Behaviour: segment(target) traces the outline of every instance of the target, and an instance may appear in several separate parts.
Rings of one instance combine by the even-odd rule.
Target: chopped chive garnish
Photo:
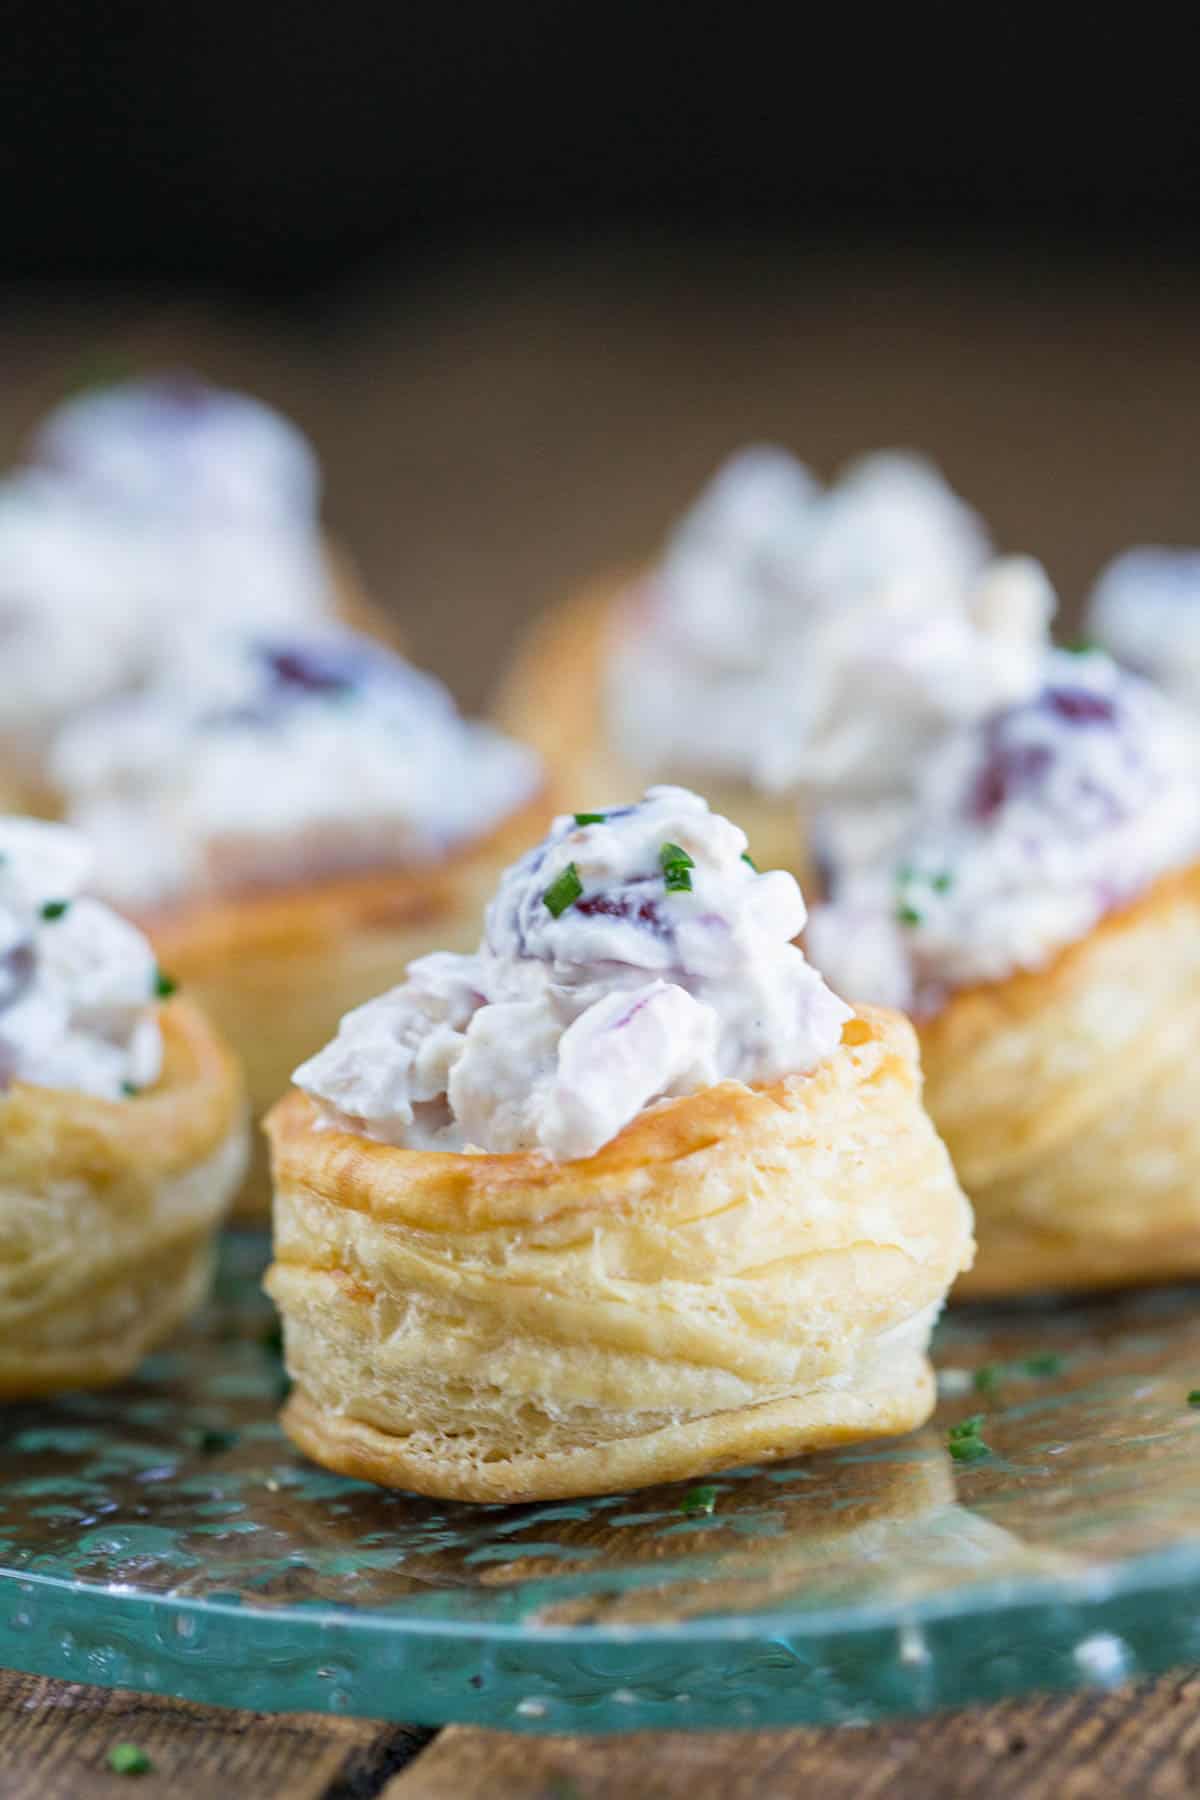
[[[953,1460],[961,1462],[971,1462],[990,1455],[992,1448],[980,1437],[969,1436],[961,1438],[950,1438],[947,1447]]]
[[[136,1097],[141,1091],[137,1084],[127,1080],[121,1083],[122,1092],[125,1097]]]
[[[575,864],[572,860],[543,893],[543,902],[554,917],[559,917],[582,896],[583,887]]]
[[[1025,1358],[1009,1363],[994,1363],[982,1365],[974,1372],[973,1383],[976,1391],[982,1394],[994,1394],[1003,1382],[1012,1378],[1029,1377],[1050,1377],[1062,1372],[1063,1358],[1055,1352],[1036,1352]]]
[[[573,815],[575,824],[580,827],[598,823],[606,822],[608,815],[602,812],[578,812]]]
[[[160,999],[168,999],[178,991],[178,982],[160,969],[156,972],[154,988],[155,995]]]
[[[948,1449],[953,1460],[967,1462],[977,1460],[991,1453],[991,1448],[980,1435],[983,1422],[983,1415],[975,1413],[949,1429],[948,1436]]]
[[[1200,1407],[1200,1389],[1194,1389],[1188,1392],[1187,1401],[1189,1407]]]
[[[195,1430],[191,1440],[196,1448],[203,1454],[218,1454],[233,1447],[238,1441],[238,1432],[231,1430],[212,1427],[200,1427]]]
[[[917,909],[907,904],[902,904],[897,908],[896,916],[899,923],[909,926],[919,926],[922,922],[923,916]]]
[[[689,1516],[711,1516],[716,1510],[717,1496],[717,1488],[709,1483],[689,1490],[683,1497],[678,1510]]]
[[[662,846],[660,853],[660,863],[664,873],[665,883],[668,892],[684,892],[692,890],[691,870],[695,867],[692,857],[680,846],[673,843],[667,843]]]
[[[47,921],[56,921],[62,918],[69,910],[71,902],[65,899],[57,899],[45,902],[41,908],[41,917]]]
[[[114,1746],[108,1751],[107,1762],[111,1772],[121,1776],[138,1776],[151,1772],[153,1768],[153,1763],[147,1752],[135,1744],[124,1742]]]
[[[1066,643],[1063,647],[1067,652],[1076,655],[1085,655],[1099,653],[1101,646],[1094,640],[1081,636]]]
[[[748,850],[741,853],[741,860],[749,866],[754,872],[758,873],[758,866],[751,855]]]
[[[944,894],[951,890],[953,883],[953,875],[946,870],[933,877],[931,884],[934,891],[940,894]]]

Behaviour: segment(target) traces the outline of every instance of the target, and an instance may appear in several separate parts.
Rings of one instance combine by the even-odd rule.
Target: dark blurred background
[[[11,276],[180,278],[284,295],[311,294],[381,254],[405,265],[464,239],[581,238],[597,231],[783,231],[810,241],[981,245],[1039,242],[1057,247],[1196,251],[1197,108],[1192,34],[1143,9],[971,7],[805,8],[677,5],[674,0],[587,8],[543,0],[449,0],[420,6],[392,0],[9,0],[3,56],[4,268]]]
[[[480,699],[528,613],[595,569],[644,555],[714,462],[746,437],[779,437],[826,472],[855,450],[897,441],[927,448],[992,522],[1001,545],[1042,554],[1071,608],[1104,558],[1131,538],[1200,539],[1194,478],[1200,440],[1200,221],[1194,32],[1164,10],[926,8],[881,10],[643,5],[325,0],[9,0],[0,59],[0,451],[14,452],[36,411],[93,360],[188,361],[285,406],[312,432],[327,463],[330,517],[408,624],[413,650]]]

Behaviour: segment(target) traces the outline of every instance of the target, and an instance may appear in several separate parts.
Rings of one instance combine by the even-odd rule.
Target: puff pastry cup
[[[243,1092],[236,1060],[193,1003],[181,997],[159,1009],[165,1052],[163,1072],[155,1086],[133,1099],[112,1101],[75,1092],[17,1083],[0,1096],[0,1400],[35,1397],[68,1388],[105,1386],[120,1380],[203,1299],[210,1273],[214,1234],[240,1178],[248,1149]]]
[[[646,1110],[592,1157],[558,1164],[534,1154],[460,1154],[406,1150],[320,1124],[313,1101],[294,1091],[268,1117],[276,1189],[275,1258],[265,1282],[283,1317],[292,1391],[282,1422],[299,1447],[327,1467],[387,1485],[467,1501],[510,1502],[618,1490],[910,1429],[929,1416],[935,1388],[925,1346],[947,1286],[971,1258],[970,1212],[923,1105],[914,1033],[902,1016],[870,1009],[847,1021],[839,1048],[813,1072],[754,1089],[731,1081]]]
[[[651,772],[655,779],[671,780],[671,772],[638,770],[612,741],[605,705],[604,682],[612,645],[633,626],[635,576],[628,570],[580,591],[537,621],[520,648],[498,692],[494,715],[502,728],[533,747],[556,773],[561,791],[602,799],[609,795],[640,791]],[[734,819],[747,834],[760,867],[789,869],[805,887],[812,885],[811,863],[795,795],[769,796],[745,783],[704,780],[703,788],[713,810]]]
[[[540,794],[486,835],[431,864],[409,867],[388,866],[303,884],[181,904],[138,918],[162,964],[199,1002],[233,1046],[244,1067],[251,1110],[257,1119],[286,1091],[296,1065],[334,1034],[341,1015],[399,981],[410,961],[436,949],[467,949],[477,935],[479,913],[500,869],[541,832],[549,802]],[[234,1208],[239,1217],[265,1217],[270,1207],[270,1178],[265,1144],[256,1131],[249,1170]]]
[[[1162,877],[1138,899],[1061,953],[1047,968],[959,993],[920,1028],[927,1103],[975,1207],[978,1260],[957,1286],[959,1296],[1000,1296],[1042,1289],[1117,1286],[1200,1272],[1200,1119],[1192,1075],[1200,1048],[1200,864]]]

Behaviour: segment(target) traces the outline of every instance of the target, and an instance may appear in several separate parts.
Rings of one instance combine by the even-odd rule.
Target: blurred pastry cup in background
[[[5,678],[0,698],[0,808],[56,816],[61,803],[47,761],[56,733],[83,709],[137,688],[173,667],[190,636],[229,626],[270,631],[336,621],[388,643],[397,641],[397,626],[369,599],[351,557],[320,530],[319,475],[315,454],[295,427],[259,402],[177,374],[95,390],[64,404],[43,422],[30,445],[29,460],[0,481],[0,647]]]
[[[238,632],[194,641],[169,677],[79,720],[58,739],[52,764],[70,821],[85,833],[95,852],[97,892],[139,920],[171,976],[204,1006],[244,1060],[252,1108],[259,1114],[284,1092],[297,1065],[330,1037],[343,1013],[402,979],[408,962],[435,947],[473,943],[481,907],[500,869],[543,830],[549,811],[538,759],[491,728],[461,718],[443,687],[382,647],[344,631],[326,629],[279,639]],[[263,1215],[270,1201],[265,1146],[259,1144],[238,1210]]]
[[[1044,649],[1054,598],[1040,566],[1024,557],[996,558],[984,526],[930,465],[912,455],[882,452],[852,465],[827,490],[783,450],[756,448],[730,459],[677,528],[652,570],[599,582],[540,620],[517,655],[497,701],[499,721],[541,752],[567,792],[599,802],[654,780],[689,780],[747,831],[756,858],[812,879],[811,817],[852,805],[861,825],[872,815],[883,833],[908,797],[904,778],[920,752],[948,729],[1020,696],[1030,685]]]
[[[834,869],[830,903],[816,910],[806,939],[809,954],[838,991],[907,1007],[917,1021],[929,1109],[975,1207],[979,1253],[957,1292],[984,1296],[1139,1282],[1200,1272],[1200,1126],[1191,1073],[1200,1040],[1200,754],[1194,726],[1169,700],[1102,654],[1052,654],[1038,693],[947,743],[927,768],[908,832],[884,859]]]
[[[403,987],[352,1014],[269,1117],[275,1189],[275,1257],[266,1282],[282,1316],[292,1391],[282,1421],[297,1445],[325,1466],[387,1485],[468,1501],[513,1502],[630,1488],[909,1430],[928,1417],[935,1399],[927,1342],[947,1289],[971,1256],[970,1212],[922,1103],[914,1031],[903,1017],[839,1003],[791,941],[805,917],[792,876],[756,873],[745,858],[745,835],[682,789],[658,788],[637,806],[563,818],[501,881],[476,955],[426,957]]]
[[[209,1281],[215,1236],[246,1166],[248,1136],[243,1084],[236,1060],[199,1009],[187,999],[159,999],[162,983],[151,948],[141,933],[94,900],[79,897],[87,869],[87,850],[72,832],[39,821],[0,818],[0,1320],[0,1399],[18,1399],[118,1382],[204,1300]]]

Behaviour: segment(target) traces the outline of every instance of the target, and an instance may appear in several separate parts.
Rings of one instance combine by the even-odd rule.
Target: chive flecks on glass
[[[981,1436],[984,1415],[974,1414],[949,1429],[947,1446],[952,1459],[961,1462],[971,1462],[991,1454],[991,1448]]]
[[[692,890],[691,871],[695,866],[692,858],[680,845],[668,842],[660,849],[660,862],[664,875],[667,892],[686,892]]]
[[[705,1483],[690,1490],[683,1496],[678,1509],[687,1516],[711,1516],[715,1513],[718,1494],[717,1487]]]
[[[1035,1353],[1009,1363],[996,1362],[982,1365],[975,1371],[972,1379],[975,1390],[982,1394],[994,1394],[1005,1381],[1012,1379],[1050,1377],[1061,1373],[1064,1359],[1058,1353],[1045,1351]]]
[[[168,999],[178,991],[178,982],[160,969],[156,973],[155,977],[154,990],[156,997],[163,1000]]]
[[[922,922],[922,914],[909,904],[905,903],[897,907],[896,916],[899,923],[909,926],[919,926]]]
[[[108,1752],[107,1761],[109,1769],[114,1773],[121,1776],[138,1776],[151,1772],[154,1764],[147,1752],[135,1744],[124,1742],[113,1746]]]
[[[43,920],[51,922],[56,921],[64,917],[69,910],[71,903],[68,899],[56,899],[45,902],[41,908],[41,916]]]
[[[238,1441],[239,1433],[233,1430],[215,1427],[197,1427],[191,1435],[191,1440],[195,1448],[205,1455],[219,1454],[235,1446]]]
[[[758,872],[758,866],[748,850],[741,853],[741,860],[745,863],[756,873]]]
[[[543,893],[543,902],[554,917],[558,918],[582,896],[583,887],[575,864],[572,860]]]
[[[121,1083],[122,1094],[129,1098],[136,1097],[141,1091],[138,1085],[128,1080],[126,1080]]]
[[[943,871],[933,877],[931,884],[933,890],[939,894],[944,894],[950,891],[953,884],[953,875],[948,871]]]
[[[573,815],[575,824],[581,827],[593,824],[606,822],[608,815],[602,812],[578,812]]]

